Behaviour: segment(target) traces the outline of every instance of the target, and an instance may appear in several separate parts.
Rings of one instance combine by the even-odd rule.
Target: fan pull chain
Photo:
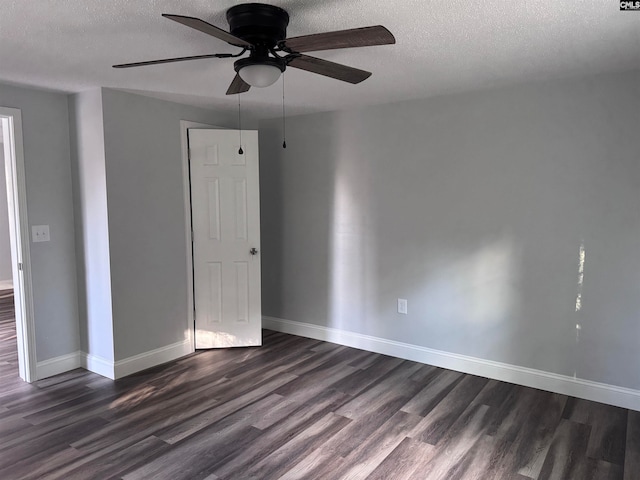
[[[285,76],[283,71],[282,78],[282,111],[283,133],[283,142],[282,146],[285,150],[287,148],[286,139],[286,131],[285,110]]]
[[[241,115],[240,94],[238,94],[238,122],[239,136],[240,144],[238,152],[239,156],[244,154],[244,152],[242,148],[242,132]]]

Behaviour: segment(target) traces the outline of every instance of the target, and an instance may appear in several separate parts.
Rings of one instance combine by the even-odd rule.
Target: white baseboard
[[[193,353],[193,348],[190,339],[185,340],[121,360],[115,362],[115,379],[119,378],[159,365]]]
[[[88,354],[85,352],[81,352],[81,366],[87,370],[100,375],[111,379],[115,379],[115,371],[113,362],[97,355]]]
[[[567,376],[468,356],[441,351],[424,347],[351,332],[305,323],[264,316],[263,321],[263,328],[325,341],[414,361],[484,377],[612,405],[640,411],[640,391],[571,377]]]
[[[188,339],[183,341],[124,359],[115,362],[93,355],[82,353],[82,367],[90,371],[114,380],[171,361],[194,352],[190,339]]]
[[[81,356],[80,351],[68,354],[37,363],[36,368],[36,378],[39,380],[60,374],[81,367]]]

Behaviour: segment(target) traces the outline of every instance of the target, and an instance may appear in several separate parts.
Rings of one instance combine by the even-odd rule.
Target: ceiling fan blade
[[[183,57],[172,58],[147,61],[113,65],[113,68],[126,68],[143,66],[160,64],[194,60],[214,58],[226,58],[228,54],[211,54],[207,55],[203,55]]]
[[[251,47],[250,43],[240,38],[235,36],[228,32],[197,18],[193,17],[169,14],[162,14],[162,16],[169,19],[222,40],[232,45],[242,47]]]
[[[306,55],[300,55],[288,62],[288,66],[304,70],[354,84],[360,83],[371,76],[371,72],[366,71]]]
[[[294,52],[304,52],[346,48],[393,44],[396,42],[394,36],[389,30],[382,26],[374,26],[322,33],[289,38],[284,41],[284,46],[288,49]]]
[[[242,93],[247,92],[251,88],[249,84],[247,84],[237,73],[225,94],[230,95]]]

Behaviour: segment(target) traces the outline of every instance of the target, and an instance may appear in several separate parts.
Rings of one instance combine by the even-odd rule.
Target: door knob
[[[255,255],[259,252],[258,251],[255,247],[250,249],[250,253],[251,255]]]

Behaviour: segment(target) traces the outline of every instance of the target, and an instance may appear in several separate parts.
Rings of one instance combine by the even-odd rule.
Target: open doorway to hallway
[[[3,187],[0,192],[6,201],[0,201],[0,283],[0,343],[0,364],[7,369],[18,367],[11,377],[16,380],[20,378],[28,382],[36,381],[35,331],[33,315],[32,288],[30,269],[29,234],[26,199],[26,190],[21,111],[13,108],[0,107],[0,123],[2,134],[0,138],[1,160],[0,164],[3,170]],[[7,258],[6,242],[7,235],[3,233],[3,222],[7,218],[9,253]]]
[[[8,203],[7,198],[7,186],[2,129],[0,129],[0,383],[8,377],[18,377],[18,355],[17,350],[13,284]]]

